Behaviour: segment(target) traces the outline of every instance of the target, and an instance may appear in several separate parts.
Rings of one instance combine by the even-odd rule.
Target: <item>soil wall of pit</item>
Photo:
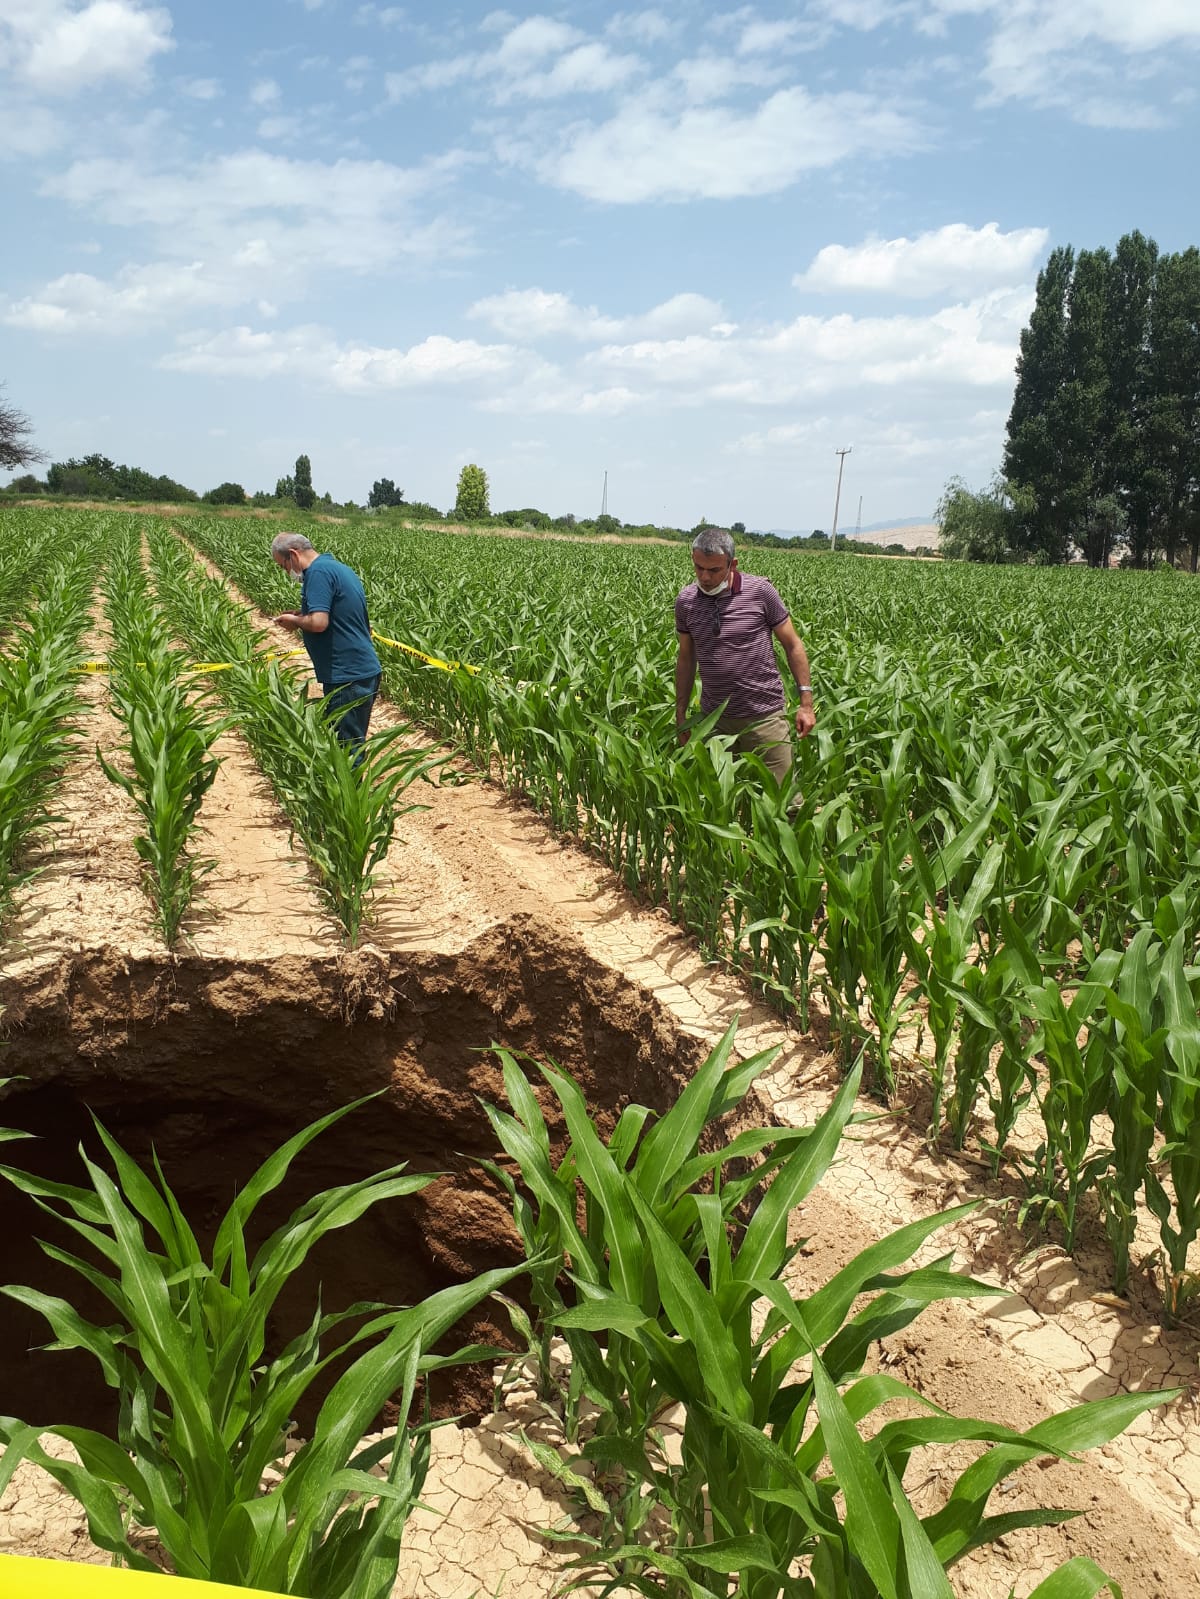
[[[630,1099],[665,1108],[705,1051],[678,1029],[651,996],[528,918],[518,918],[454,956],[387,957],[371,949],[326,959],[283,958],[261,964],[177,958],[137,960],[103,951],[59,960],[0,987],[4,1040],[0,1072],[14,1079],[0,1107],[0,1124],[36,1133],[36,1142],[6,1144],[8,1162],[60,1181],[82,1182],[78,1145],[97,1150],[92,1114],[144,1165],[155,1151],[187,1217],[206,1241],[235,1193],[266,1156],[310,1121],[363,1095],[379,1094],[315,1140],[298,1158],[286,1183],[259,1207],[249,1237],[255,1246],[309,1194],[406,1160],[411,1171],[446,1174],[419,1194],[380,1203],[350,1229],[327,1236],[280,1300],[270,1331],[275,1347],[307,1323],[318,1289],[326,1312],[366,1299],[410,1304],[451,1282],[520,1258],[506,1198],[477,1163],[500,1154],[479,1100],[506,1104],[494,1043],[566,1066],[577,1077],[605,1133]],[[44,1319],[7,1300],[0,1318],[0,1412],[38,1423],[111,1424],[113,1408],[89,1355],[42,1351],[49,1334]],[[84,1293],[78,1276],[44,1259],[38,1236],[71,1248],[71,1236],[7,1184],[1,1192],[0,1283],[34,1284],[106,1323],[112,1310]],[[480,1403],[479,1375],[447,1373],[437,1400],[442,1411],[472,1410]],[[474,1339],[504,1339],[504,1323],[482,1309],[462,1331]],[[554,1136],[562,1132],[554,1098],[542,1084],[538,1093]]]

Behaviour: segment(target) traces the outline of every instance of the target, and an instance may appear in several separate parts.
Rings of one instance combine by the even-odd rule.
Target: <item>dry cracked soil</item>
[[[92,1110],[137,1154],[153,1148],[202,1228],[259,1159],[303,1123],[361,1093],[384,1093],[312,1147],[297,1173],[301,1192],[400,1160],[446,1174],[416,1199],[380,1207],[345,1245],[321,1251],[274,1329],[284,1333],[319,1279],[327,1305],[363,1297],[401,1301],[515,1255],[501,1196],[481,1183],[474,1158],[493,1149],[478,1100],[503,1097],[492,1042],[563,1062],[580,1078],[603,1124],[631,1099],[662,1107],[736,1016],[741,1054],[776,1047],[757,1110],[784,1123],[810,1124],[828,1104],[840,1078],[819,1015],[804,1035],[756,1000],[739,980],[709,964],[663,913],[635,902],[596,860],[552,834],[525,805],[453,766],[415,793],[424,808],[401,820],[365,944],[343,950],[272,795],[236,732],[224,736],[220,777],[204,804],[201,850],[215,862],[174,957],[162,952],[139,880],[133,808],[100,771],[93,749],[121,749],[100,675],[87,678],[83,733],[0,960],[5,1075],[23,1075],[2,1120],[43,1134],[27,1163],[63,1175]],[[887,1229],[970,1199],[980,1208],[925,1247],[998,1286],[997,1297],[938,1305],[877,1347],[874,1359],[947,1409],[1025,1427],[1075,1402],[1133,1388],[1180,1386],[1182,1395],[1079,1461],[1025,1466],[1001,1486],[996,1511],[1067,1505],[1083,1513],[1059,1527],[1013,1533],[962,1561],[951,1575],[962,1599],[1027,1595],[1042,1575],[1073,1554],[1089,1554],[1135,1599],[1200,1597],[1200,1461],[1196,1327],[1162,1328],[1148,1267],[1123,1302],[1107,1293],[1101,1253],[1071,1261],[1047,1238],[1017,1229],[1013,1188],[993,1181],[981,1159],[930,1151],[903,1103],[851,1129],[831,1170],[795,1217],[797,1287],[811,1289]],[[489,1394],[463,1385],[440,1396],[470,1424],[438,1428],[425,1504],[408,1525],[396,1595],[533,1599],[561,1583],[563,1555],[538,1535],[570,1506],[515,1436],[518,1425],[554,1430],[520,1383],[494,1416]],[[105,1421],[108,1403],[81,1357],[34,1350],[44,1332],[10,1308],[0,1324],[0,1410],[36,1421]],[[77,1507],[43,1474],[23,1466],[0,1501],[0,1551],[100,1562]],[[47,1281],[35,1246],[33,1214],[7,1195],[0,1281]],[[907,1486],[920,1507],[935,1505],[966,1458],[946,1451],[913,1460]],[[482,1313],[473,1331],[496,1332]]]

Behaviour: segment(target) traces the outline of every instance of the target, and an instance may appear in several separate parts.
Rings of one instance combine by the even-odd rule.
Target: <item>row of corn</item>
[[[96,752],[105,774],[133,798],[143,829],[134,838],[159,931],[168,948],[173,945],[201,878],[215,863],[197,856],[191,847],[203,798],[215,781],[220,761],[212,749],[228,722],[214,714],[207,685],[190,674],[186,655],[175,645],[150,588],[144,566],[140,527],[127,519],[113,520],[108,531],[106,569],[101,582],[114,641],[107,660],[110,701],[124,728],[128,755],[117,763]]]
[[[309,697],[307,673],[297,678],[281,662],[263,654],[264,634],[231,599],[225,585],[205,572],[194,556],[164,524],[146,521],[151,561],[158,596],[175,633],[206,661],[223,667],[213,682],[271,784],[282,809],[315,869],[320,894],[351,944],[356,944],[399,817],[415,807],[404,801],[404,790],[437,759],[407,741],[407,727],[397,726],[372,738],[360,760],[337,739],[322,701]]]
[[[66,527],[65,520],[48,526],[40,548],[33,537],[11,540],[0,559],[0,603],[25,616],[9,628],[0,657],[0,916],[12,913],[15,890],[32,875],[29,850],[32,838],[52,821],[53,798],[66,762],[76,745],[77,721],[81,709],[79,668],[84,658],[83,638],[89,623],[97,539],[79,527]]]

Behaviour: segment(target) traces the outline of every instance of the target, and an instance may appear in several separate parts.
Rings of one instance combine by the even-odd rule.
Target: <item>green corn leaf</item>
[[[806,1197],[833,1159],[842,1130],[851,1113],[861,1077],[861,1066],[856,1066],[847,1076],[829,1108],[815,1125],[809,1138],[800,1146],[776,1175],[765,1197],[753,1215],[734,1261],[734,1276],[741,1284],[772,1276],[780,1267],[786,1246],[786,1229],[791,1210]]]
[[[1109,1577],[1093,1562],[1085,1557],[1076,1557],[1043,1580],[1029,1595],[1029,1599],[1092,1599],[1104,1589],[1108,1589],[1115,1599],[1123,1599],[1123,1590],[1115,1580]]]

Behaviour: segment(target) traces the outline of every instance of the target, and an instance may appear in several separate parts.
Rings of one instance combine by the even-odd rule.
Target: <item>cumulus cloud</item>
[[[378,271],[403,259],[461,252],[468,237],[464,225],[450,218],[420,223],[415,210],[457,167],[453,154],[411,169],[383,161],[342,159],[334,162],[295,159],[252,148],[207,161],[148,168],[132,160],[99,157],[76,162],[45,185],[46,191],[111,224],[151,231],[166,255],[219,261],[252,244],[268,253],[281,288],[308,269],[331,268],[360,272]]]
[[[669,38],[674,30],[673,25],[661,11],[651,9],[638,12],[623,12],[614,14],[607,22],[605,32],[615,38],[627,38],[644,45],[651,45]]]
[[[44,333],[75,334],[79,332],[124,335],[147,331],[173,315],[213,304],[236,304],[241,297],[239,290],[219,273],[207,272],[202,262],[183,265],[158,264],[128,268],[108,282],[86,273],[66,273],[45,286],[39,293],[10,303],[2,314],[6,325]]]
[[[7,324],[37,331],[112,334],[145,331],[196,307],[277,304],[300,299],[318,273],[363,274],[391,271],[399,262],[453,258],[467,250],[469,236],[463,224],[451,217],[420,220],[420,204],[444,181],[445,162],[411,170],[376,161],[305,162],[254,149],[195,164],[148,169],[130,159],[97,158],[76,162],[44,185],[44,191],[77,207],[93,220],[131,228],[158,245],[160,259],[129,263],[109,278],[69,272],[0,308]]]
[[[213,100],[221,96],[222,90],[218,80],[212,78],[182,79],[178,85],[180,92],[189,98],[204,102]]]
[[[394,103],[421,92],[438,91],[466,81],[480,86],[482,93],[495,104],[556,99],[612,91],[641,72],[642,64],[638,56],[614,51],[601,40],[593,40],[576,27],[546,16],[534,16],[515,23],[506,13],[492,19],[492,30],[503,33],[495,48],[437,60],[384,76],[387,96]]]
[[[977,229],[958,222],[911,238],[869,239],[859,246],[828,245],[820,250],[807,270],[792,279],[796,287],[824,292],[858,291],[920,297],[948,292],[966,294],[1027,279],[1048,246],[1049,232],[1044,228],[1025,228],[1003,233],[993,221]]]
[[[917,148],[923,140],[919,128],[907,113],[854,92],[815,96],[797,87],[781,90],[747,112],[723,106],[666,110],[644,103],[626,105],[618,115],[599,125],[581,124],[570,134],[562,148],[540,155],[516,145],[508,151],[512,159],[531,162],[544,181],[595,200],[619,203],[773,194],[791,185],[806,171],[832,166],[854,155],[894,154]]]
[[[0,160],[17,161],[30,157],[44,155],[61,143],[64,137],[64,128],[58,117],[43,107],[21,102],[15,98],[0,101]]]
[[[679,403],[694,404],[713,397],[734,398],[748,404],[783,404],[837,389],[862,386],[888,388],[904,385],[985,387],[1012,383],[1020,331],[1032,306],[1032,294],[1024,289],[999,291],[922,316],[856,317],[842,315],[826,318],[803,316],[781,327],[713,337],[701,335],[606,345],[584,357],[584,367],[617,380],[675,393]]]
[[[433,335],[407,349],[341,343],[327,329],[309,325],[276,332],[257,332],[245,325],[214,334],[198,333],[180,338],[177,349],[159,363],[166,369],[195,374],[257,378],[288,376],[313,381],[342,391],[361,392],[461,383],[476,383],[512,370],[519,354],[513,348]]]
[[[93,0],[79,7],[60,0],[34,0],[21,4],[7,0],[0,7],[0,65],[7,64],[17,80],[42,93],[67,96],[104,82],[143,83],[153,58],[173,48],[170,13],[162,7],[145,5],[136,0]]]
[[[923,0],[917,26],[926,33],[945,34],[956,18],[969,14],[991,26],[981,73],[994,102],[1023,99],[1067,109],[1077,120],[1093,125],[1133,128],[1161,125],[1158,109],[1140,104],[1127,67],[1131,58],[1160,57],[1166,65],[1166,52],[1200,48],[1200,8],[1189,0],[1024,0],[1017,6],[1005,0]],[[1095,94],[1096,79],[1106,79],[1104,95]]]
[[[708,331],[723,325],[721,305],[694,293],[679,293],[647,312],[623,318],[603,315],[594,307],[579,307],[568,295],[536,289],[512,290],[476,301],[468,310],[468,316],[488,322],[502,336],[530,344],[546,338],[562,337],[591,342],[643,335],[667,335],[698,327]]]

